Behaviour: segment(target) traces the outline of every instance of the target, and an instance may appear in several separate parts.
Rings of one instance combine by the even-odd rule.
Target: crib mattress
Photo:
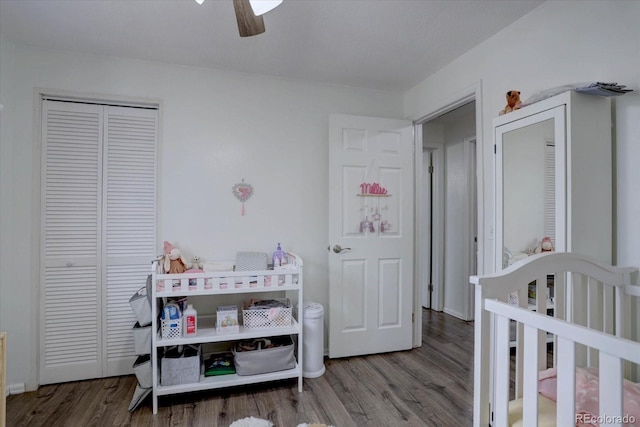
[[[538,397],[538,427],[556,427],[556,402],[539,394]],[[521,398],[509,402],[509,427],[523,427],[522,415],[523,411],[523,399]]]

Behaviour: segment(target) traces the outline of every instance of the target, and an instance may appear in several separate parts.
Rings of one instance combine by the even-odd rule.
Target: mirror
[[[534,253],[539,242],[546,236],[550,237],[555,248],[555,160],[554,119],[552,118],[506,132],[502,134],[502,182],[503,210],[502,225],[503,268]]]

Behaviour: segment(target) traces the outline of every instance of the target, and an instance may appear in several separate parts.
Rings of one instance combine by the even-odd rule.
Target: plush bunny
[[[184,273],[187,269],[187,264],[179,249],[175,247],[169,242],[165,240],[164,245],[163,270],[165,274]]]
[[[542,239],[542,240],[537,246],[534,252],[537,254],[540,253],[545,252],[549,252],[554,251],[554,249],[553,244],[551,238],[547,236]]]

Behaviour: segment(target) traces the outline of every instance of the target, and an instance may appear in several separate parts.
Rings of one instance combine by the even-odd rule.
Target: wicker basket
[[[292,308],[289,300],[287,299],[280,300],[288,306],[284,307],[279,307],[264,309],[253,309],[249,308],[243,309],[243,324],[245,328],[268,328],[289,327],[292,323]]]

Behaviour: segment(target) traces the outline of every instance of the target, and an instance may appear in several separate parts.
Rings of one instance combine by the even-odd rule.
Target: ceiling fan
[[[248,37],[260,34],[266,32],[262,15],[270,11],[282,3],[283,0],[233,0],[234,6],[240,37]],[[202,4],[205,0],[195,0],[198,4]]]

